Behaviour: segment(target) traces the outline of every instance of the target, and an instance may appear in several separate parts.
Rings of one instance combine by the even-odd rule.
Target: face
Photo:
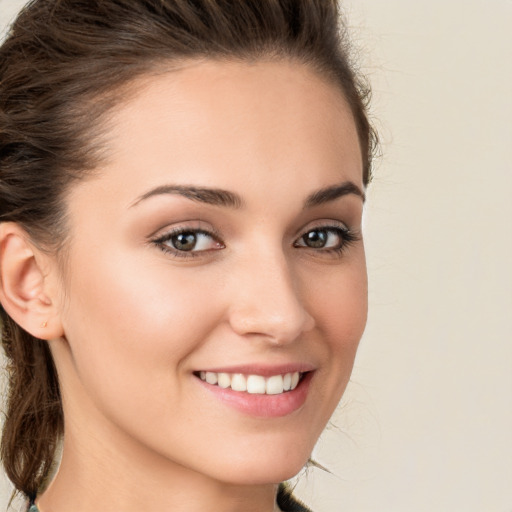
[[[65,336],[53,350],[62,383],[67,428],[72,431],[81,417],[97,438],[108,437],[111,453],[137,449],[139,456],[196,472],[219,481],[237,483],[279,482],[299,472],[345,389],[366,319],[367,295],[365,259],[361,234],[362,196],[362,164],[355,124],[340,91],[297,63],[250,63],[192,63],[180,71],[146,79],[137,94],[114,113],[109,134],[109,162],[93,177],[75,186],[67,197],[71,237],[59,308]]]

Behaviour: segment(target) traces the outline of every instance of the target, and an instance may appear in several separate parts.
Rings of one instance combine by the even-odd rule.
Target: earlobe
[[[44,256],[32,245],[26,232],[18,224],[6,222],[0,224],[0,301],[7,314],[19,325],[25,330],[37,338],[49,340],[62,335],[62,326],[51,296],[48,292],[45,273],[41,265]]]

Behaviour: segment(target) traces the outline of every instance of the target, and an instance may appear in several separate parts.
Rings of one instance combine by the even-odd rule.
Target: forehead
[[[141,187],[148,188],[170,181],[180,184],[212,186],[229,189],[247,186],[282,186],[291,179],[310,188],[318,188],[349,179],[362,188],[362,168],[360,147],[353,117],[340,89],[325,80],[304,65],[288,61],[236,62],[201,61],[188,63],[176,70],[139,80],[133,95],[115,111],[109,124],[108,149],[109,159],[102,177],[105,186],[117,187],[121,182],[128,196],[140,195]]]

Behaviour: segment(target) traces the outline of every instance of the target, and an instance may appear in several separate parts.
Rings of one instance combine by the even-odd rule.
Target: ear
[[[31,243],[28,235],[18,224],[10,222],[0,223],[0,302],[7,313],[18,325],[33,336],[42,339],[50,340],[63,335],[62,325],[50,287],[47,278],[49,257],[41,252]]]

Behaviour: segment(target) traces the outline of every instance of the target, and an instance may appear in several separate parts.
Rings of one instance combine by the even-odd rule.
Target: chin
[[[252,486],[259,485],[278,484],[294,477],[303,469],[308,459],[306,459],[303,464],[292,465],[275,463],[272,467],[251,467],[244,470],[227,475],[223,479],[227,483],[239,486]]]
[[[300,472],[307,463],[310,457],[310,451],[305,452],[296,448],[290,448],[283,445],[282,449],[266,448],[261,448],[258,454],[250,453],[246,453],[246,456],[229,462],[227,457],[223,473],[221,479],[236,485],[255,485],[276,484],[292,478]]]

